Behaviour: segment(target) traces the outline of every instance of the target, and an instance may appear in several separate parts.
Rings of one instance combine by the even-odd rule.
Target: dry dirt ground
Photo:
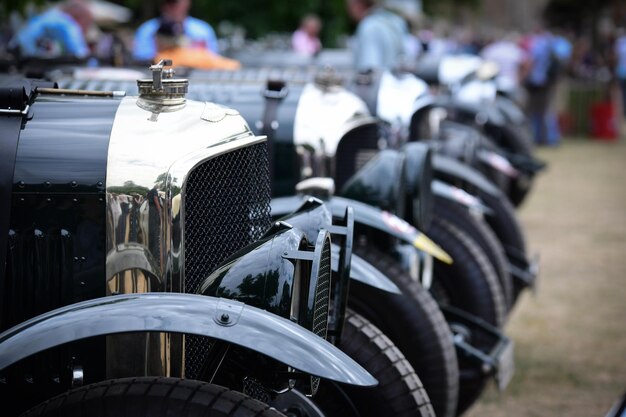
[[[540,253],[542,270],[536,295],[525,293],[509,320],[507,332],[516,343],[516,375],[505,393],[499,395],[492,385],[478,404],[467,413],[467,417],[532,416],[604,417],[611,405],[626,391],[626,142],[623,137],[622,143],[615,144],[586,140],[566,140],[559,149],[539,149],[538,156],[549,163],[549,169],[538,180],[532,194],[519,212],[531,251]]]

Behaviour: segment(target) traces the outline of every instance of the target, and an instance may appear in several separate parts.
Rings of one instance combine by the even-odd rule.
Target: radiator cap
[[[172,60],[162,60],[156,64],[149,67],[152,74],[152,79],[141,79],[137,81],[139,96],[137,103],[138,106],[153,113],[178,111],[183,108],[186,102],[185,96],[188,91],[188,79],[174,79],[174,70],[163,68],[172,65]]]

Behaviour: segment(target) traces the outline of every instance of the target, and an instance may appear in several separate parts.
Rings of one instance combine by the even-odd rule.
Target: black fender
[[[496,105],[509,122],[514,124],[521,125],[529,122],[524,112],[516,102],[508,97],[499,94],[496,98]]]
[[[361,386],[374,386],[378,382],[368,372],[332,344],[290,321],[260,309],[236,301],[199,295],[174,293],[141,293],[106,297],[90,300],[53,310],[22,323],[0,334],[0,370],[20,360],[42,351],[67,343],[91,337],[131,332],[166,332],[192,334],[214,338],[245,347],[263,354],[305,373],[338,382]]]
[[[394,212],[403,218],[404,206],[404,200],[406,192],[405,181],[405,154],[395,150],[386,149],[381,151],[351,177],[342,188],[341,193],[345,197]]]
[[[335,217],[343,216],[348,205],[353,207],[355,224],[382,232],[431,255],[442,262],[451,263],[452,259],[447,253],[423,233],[398,216],[371,206],[361,202],[341,197],[333,196],[324,201]],[[298,208],[302,203],[304,196],[291,196],[287,197],[274,198],[271,203],[272,217],[278,217],[290,213]]]
[[[405,156],[405,165],[404,174],[406,186],[407,200],[407,209],[404,217],[411,219],[416,226],[422,229],[427,229],[432,219],[433,211],[433,200],[431,186],[433,179],[432,156],[433,153],[431,147],[426,143],[413,142],[403,146],[402,151]]]
[[[453,120],[459,119],[465,121],[471,121],[481,125],[488,124],[495,127],[504,127],[507,123],[507,119],[498,106],[494,103],[479,104],[459,101],[453,97],[447,96],[438,96],[430,106],[433,107],[445,108],[450,113],[454,115]]]
[[[490,195],[501,198],[505,198],[496,185],[494,184],[481,173],[475,169],[453,158],[435,154],[432,159],[435,178],[443,180],[445,182],[449,182],[455,185],[460,182],[476,188]]]
[[[320,229],[333,230],[332,214],[326,205],[319,199],[312,197],[298,198],[298,206],[296,210],[289,211],[289,207],[282,208],[276,213],[272,207],[272,215],[275,217],[281,217],[281,221],[294,226],[301,230],[306,234],[315,237]],[[398,294],[402,292],[387,276],[383,274],[364,260],[354,254],[350,251],[351,255],[350,268],[350,279],[357,281],[384,291]],[[331,266],[334,273],[340,272],[340,254],[342,247],[334,243],[332,245],[331,257],[332,262]],[[275,199],[280,203],[284,198]],[[287,210],[286,218],[282,216],[286,213],[282,210]]]
[[[282,222],[277,222],[264,237],[232,254],[218,268],[211,272],[200,282],[197,293],[212,297],[222,297],[239,301],[252,306],[260,308],[285,318],[289,318],[292,295],[298,260],[309,260],[314,263],[314,259],[320,258],[313,252],[317,249],[316,244],[319,231],[312,235],[309,241],[305,232]],[[309,275],[310,285],[314,287],[317,283]],[[313,270],[309,268],[304,269],[312,274]],[[312,259],[304,259],[308,254]]]
[[[469,210],[483,214],[492,214],[493,210],[485,205],[483,203],[479,198],[469,193],[462,189],[439,180],[434,180],[431,185],[433,194],[435,195],[457,203],[465,207]]]
[[[389,293],[401,294],[402,293],[395,283],[380,271],[359,256],[352,253],[350,278],[355,281],[359,282]],[[332,266],[334,272],[338,269],[339,257],[339,246],[333,244],[332,251]]]

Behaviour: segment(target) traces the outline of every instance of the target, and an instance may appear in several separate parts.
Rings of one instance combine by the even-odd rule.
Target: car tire
[[[434,275],[432,291],[436,300],[456,307],[484,320],[491,325],[501,328],[505,322],[506,308],[503,292],[495,272],[481,248],[463,231],[445,219],[436,216],[426,234],[453,258],[453,263],[449,265],[435,259],[433,271]]]
[[[510,311],[513,301],[513,281],[508,269],[508,262],[502,244],[491,228],[481,219],[475,217],[465,208],[454,202],[440,197],[435,197],[434,210],[437,215],[462,230],[472,238],[484,252],[495,271],[502,289],[508,311]]]
[[[454,261],[450,266],[436,260],[434,267],[434,276],[432,290],[434,296],[439,302],[459,308],[497,327],[502,327],[504,320],[506,306],[500,285],[495,273],[486,256],[477,244],[461,230],[452,224],[440,218],[435,218],[427,234],[446,251],[451,255]],[[457,415],[461,414],[478,399],[484,388],[489,377],[472,361],[459,355],[458,359],[460,371],[459,398],[457,405]],[[484,352],[489,352],[493,347],[493,341],[475,334],[471,339],[473,346]]]
[[[437,304],[428,291],[410,277],[391,256],[371,247],[356,247],[356,253],[390,278],[401,290],[402,294],[387,293],[357,282],[351,283],[349,303],[354,310],[365,317],[384,332],[403,353],[417,373],[427,392],[436,415],[440,417],[452,417],[456,415],[459,385],[459,372],[456,354],[449,327]]]
[[[517,125],[518,126],[503,126],[503,136],[507,139],[503,147],[511,152],[527,156],[532,157],[534,153],[534,145],[532,135],[527,126]],[[532,177],[523,178],[515,178],[510,181],[508,195],[510,201],[515,207],[519,207],[523,202],[532,188]]]
[[[374,376],[379,382],[378,386],[371,388],[362,388],[340,384],[325,380],[321,382],[317,393],[313,398],[320,409],[329,417],[407,417],[411,416],[424,417],[434,417],[435,414],[427,394],[415,372],[400,350],[376,327],[363,317],[348,309],[339,347]]]
[[[206,416],[217,417],[279,417],[284,415],[268,406],[241,393],[219,386],[199,381],[164,377],[140,377],[109,380],[72,390],[51,399],[33,408],[22,415],[24,417],[50,417],[55,416],[80,417],[85,416],[114,417],[127,415],[139,415],[147,417],[162,417],[174,415],[184,417]]]
[[[480,191],[478,195],[485,205],[491,209],[493,213],[485,217],[485,221],[494,232],[505,251],[510,263],[515,264],[515,256],[512,256],[506,252],[513,251],[527,258],[526,251],[526,244],[525,237],[514,208],[508,200],[500,196],[496,196]],[[513,282],[512,307],[514,305],[525,285],[519,281],[514,279]]]

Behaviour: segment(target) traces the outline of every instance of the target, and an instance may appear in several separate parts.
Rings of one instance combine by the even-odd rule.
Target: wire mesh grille
[[[265,143],[260,143],[221,155],[202,163],[191,172],[186,182],[184,193],[184,223],[185,293],[196,293],[203,279],[216,269],[228,256],[257,240],[263,235],[270,225],[270,187],[267,148]],[[200,377],[201,367],[210,348],[207,337],[187,336],[185,343],[185,366],[187,379]]]
[[[321,258],[319,274],[316,289],[314,308],[312,332],[323,338],[326,338],[328,325],[328,316],[330,297],[330,286],[331,266],[330,261],[331,257],[330,252],[330,245],[329,241],[326,241],[323,248]]]
[[[375,156],[377,155],[380,149],[378,144],[380,135],[377,125],[364,125],[350,131],[341,139],[336,152],[336,161],[335,165],[336,169],[335,179],[336,187],[340,190],[350,177],[353,175]]]

